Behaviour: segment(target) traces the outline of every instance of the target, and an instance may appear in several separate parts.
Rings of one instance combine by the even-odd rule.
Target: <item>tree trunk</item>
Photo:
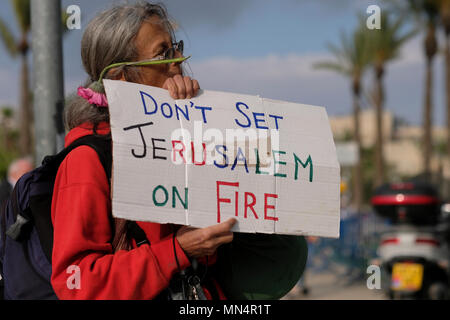
[[[433,83],[433,57],[427,59],[426,69],[425,90],[425,97],[423,115],[424,122],[423,123],[423,162],[424,166],[423,171],[427,180],[431,179],[431,168],[432,142],[432,125],[433,103],[432,95]]]
[[[376,132],[375,155],[375,169],[374,186],[377,187],[385,182],[385,175],[383,147],[383,113],[384,93],[383,84],[384,68],[381,64],[375,68],[375,102],[376,124]]]
[[[354,139],[357,146],[358,160],[353,169],[353,200],[356,211],[360,213],[362,205],[363,188],[362,165],[361,154],[362,154],[361,150],[360,121],[360,80],[354,80],[353,89],[353,110],[354,132]]]
[[[436,36],[436,26],[434,22],[430,20],[427,26],[427,31],[424,43],[424,47],[426,60],[426,70],[425,91],[423,117],[424,118],[423,129],[423,166],[424,164],[423,172],[427,180],[431,182],[431,167],[432,145],[433,144],[432,137],[432,125],[433,103],[433,62],[438,50],[438,44]]]
[[[20,133],[20,151],[22,156],[32,155],[32,129],[33,123],[31,105],[30,99],[29,78],[29,71],[27,57],[27,53],[22,51],[21,56],[21,75],[20,84],[21,82],[20,91]]]
[[[446,100],[447,122],[447,156],[450,157],[450,33],[448,33],[447,35],[446,33],[445,44],[445,50],[446,72],[446,87],[445,85],[446,91]]]

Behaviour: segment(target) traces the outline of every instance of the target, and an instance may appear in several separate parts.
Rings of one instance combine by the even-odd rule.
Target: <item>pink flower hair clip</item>
[[[91,88],[91,86],[87,88],[81,87],[79,87],[77,91],[77,95],[86,100],[91,104],[95,105],[98,107],[108,107],[108,102],[105,94],[103,93],[98,92],[95,90]]]

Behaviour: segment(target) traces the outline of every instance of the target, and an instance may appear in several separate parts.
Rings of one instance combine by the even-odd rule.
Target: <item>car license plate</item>
[[[393,267],[391,283],[391,288],[394,290],[398,290],[415,291],[420,290],[422,286],[423,274],[423,265],[415,263],[395,263]]]

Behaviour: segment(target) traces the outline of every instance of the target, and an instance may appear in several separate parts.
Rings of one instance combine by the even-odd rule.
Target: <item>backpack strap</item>
[[[78,139],[71,144],[56,155],[52,156],[48,156],[43,159],[42,165],[51,168],[58,170],[59,166],[70,152],[79,147],[85,145],[90,147],[95,150],[104,169],[109,181],[111,177],[112,159],[112,147],[111,145],[112,141],[110,135],[90,135]]]

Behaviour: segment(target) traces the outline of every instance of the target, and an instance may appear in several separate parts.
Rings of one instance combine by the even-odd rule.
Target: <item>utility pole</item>
[[[64,133],[64,128],[62,124],[62,112],[64,105],[64,87],[62,47],[62,13],[60,0],[47,0],[43,1],[35,0],[31,0],[32,49],[33,57],[33,79],[34,105],[35,146],[36,162],[38,166],[46,155],[53,154],[58,150],[62,149],[61,141],[61,137]]]

